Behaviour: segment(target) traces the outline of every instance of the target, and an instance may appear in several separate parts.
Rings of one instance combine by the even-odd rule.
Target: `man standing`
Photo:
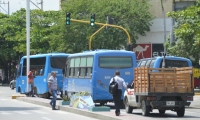
[[[116,116],[119,116],[120,114],[120,106],[122,91],[122,87],[123,85],[127,92],[128,92],[126,84],[123,78],[120,77],[120,72],[118,71],[115,72],[115,77],[114,78],[115,82],[119,83],[118,84],[118,88],[117,93],[113,95],[113,98],[116,110],[115,112]],[[110,81],[111,84],[113,81],[113,77]]]
[[[52,110],[58,110],[54,107],[56,107],[57,93],[57,83],[56,72],[52,72],[52,76],[49,78],[48,83],[49,92],[51,93],[53,97],[50,103],[51,107],[52,105]]]
[[[28,74],[28,81],[30,90],[31,89],[29,93],[29,96],[35,97],[34,96],[33,90],[34,86],[34,79],[35,75],[34,77],[35,69],[36,68],[31,68],[31,72],[30,70]]]

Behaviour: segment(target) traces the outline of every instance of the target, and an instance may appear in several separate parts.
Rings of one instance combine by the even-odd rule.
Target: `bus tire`
[[[18,93],[22,94],[21,93],[21,89],[22,88],[18,87]]]
[[[51,95],[49,92],[45,94],[45,98],[48,99],[50,99]]]

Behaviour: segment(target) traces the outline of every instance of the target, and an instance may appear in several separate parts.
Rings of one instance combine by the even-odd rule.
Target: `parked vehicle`
[[[51,75],[51,71],[52,73],[53,71],[57,73],[57,76],[58,90],[62,92],[63,80],[62,68],[64,67],[68,56],[69,56],[69,54],[61,53],[51,53],[47,54],[41,54],[31,55],[30,58],[30,68],[35,68],[35,71],[34,76],[35,74],[34,83],[35,88],[34,92],[40,97],[43,97],[48,98],[52,95],[49,93],[48,84],[48,79]],[[22,94],[26,94],[27,92],[27,80],[26,61],[27,56],[25,56],[21,58],[20,63],[18,67],[17,75],[16,80],[16,92],[18,92]],[[62,93],[61,96],[62,98]]]
[[[69,55],[68,59],[66,63],[65,72],[64,84],[63,89],[69,93],[75,93],[81,91],[86,91],[90,93],[94,102],[103,105],[108,102],[109,102],[113,101],[112,95],[108,91],[110,79],[113,77],[116,70],[119,70],[121,74],[120,77],[124,78],[125,82],[130,83],[133,79],[134,76],[132,75],[133,71],[133,69],[137,66],[135,53],[129,51],[121,50],[96,50],[94,51],[88,51],[86,52],[73,54]],[[123,104],[123,94],[121,98]]]
[[[161,68],[163,59],[163,57],[156,57],[158,58],[154,58],[144,59],[140,61],[139,67],[135,68],[134,73],[134,81],[132,85],[133,86],[129,86],[128,93],[125,91],[124,96],[124,103],[126,108],[126,112],[128,113],[132,113],[133,109],[138,109],[136,108],[142,109],[142,115],[146,116],[150,115],[148,114],[154,110],[152,109],[158,109],[158,110],[160,114],[164,114],[166,110],[171,110],[177,112],[178,117],[183,117],[185,113],[185,106],[189,106],[191,101],[193,101],[194,91],[193,83],[194,83],[193,75],[192,70],[192,65],[190,60],[185,58],[177,57],[166,57],[165,62],[165,68]]]
[[[11,82],[10,80],[10,85],[9,85],[12,90],[15,88],[16,88],[16,80],[14,78]]]

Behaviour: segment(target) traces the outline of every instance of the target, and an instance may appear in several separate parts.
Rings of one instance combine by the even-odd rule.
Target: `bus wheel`
[[[22,88],[18,87],[18,93],[22,94],[21,93],[21,89]]]
[[[38,98],[39,96],[37,92],[37,87],[34,87],[34,93]]]
[[[63,90],[60,95],[60,98],[63,98]]]
[[[45,98],[50,99],[51,94],[49,92],[45,94]]]
[[[100,102],[100,106],[104,106],[105,104],[105,102]]]

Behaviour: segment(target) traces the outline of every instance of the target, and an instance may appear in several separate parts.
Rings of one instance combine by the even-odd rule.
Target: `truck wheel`
[[[158,110],[160,114],[165,114],[166,110],[162,110],[160,109]]]
[[[185,106],[183,106],[178,110],[177,111],[177,116],[179,117],[183,117],[185,113]]]
[[[142,115],[144,116],[148,116],[150,112],[150,106],[148,106],[146,105],[146,101],[144,99],[142,102]]]
[[[126,113],[132,113],[133,109],[133,107],[132,107],[128,104],[128,100],[129,99],[125,98],[125,104],[124,102],[125,105]]]
[[[13,84],[11,82],[10,87],[12,91],[14,88]]]

